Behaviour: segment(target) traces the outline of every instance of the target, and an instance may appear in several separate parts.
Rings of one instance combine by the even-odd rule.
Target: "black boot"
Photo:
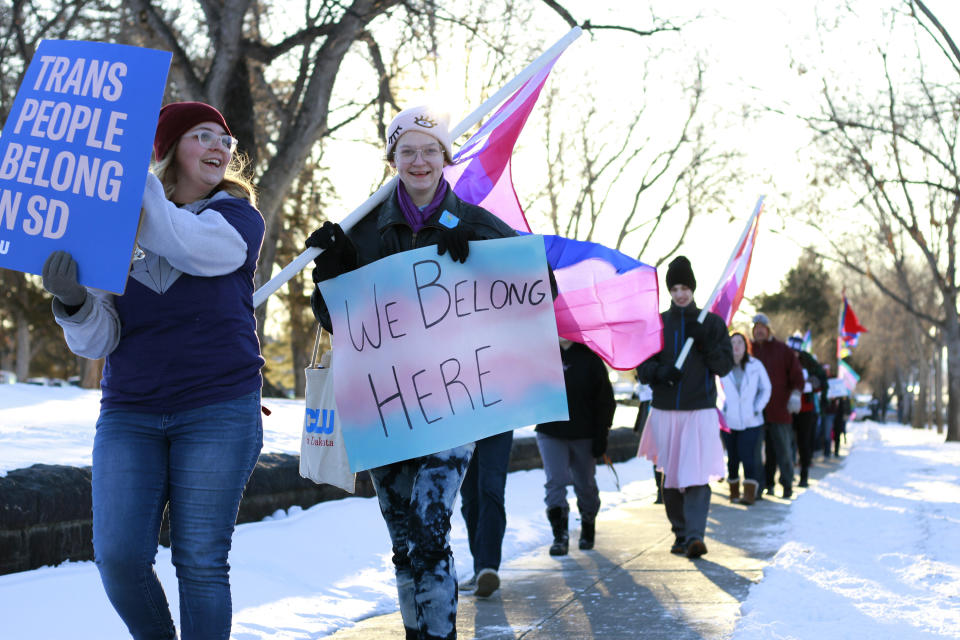
[[[798,484],[798,487],[804,488],[808,487],[808,468],[802,468],[800,475],[800,480]]]
[[[584,550],[590,550],[594,548],[595,534],[595,522],[591,522],[581,521],[581,531],[578,543],[579,549]]]
[[[549,550],[550,556],[558,556],[567,555],[568,551],[569,538],[568,529],[568,511],[560,507],[554,507],[547,510],[547,516],[552,528],[554,540]]]

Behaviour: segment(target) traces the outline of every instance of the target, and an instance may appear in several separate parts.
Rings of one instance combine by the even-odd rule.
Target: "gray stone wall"
[[[90,483],[90,468],[38,464],[27,468],[12,471],[0,479],[0,575],[71,561],[91,560],[93,556]],[[299,457],[285,454],[262,454],[247,485],[238,516],[238,523],[254,522],[274,513],[295,506],[306,508],[323,501],[340,499],[351,495],[335,487],[316,484],[299,476]],[[511,471],[541,468],[542,464],[534,438],[514,439],[510,467]],[[631,429],[617,428],[610,433],[608,456],[619,463],[636,455],[639,438]],[[356,496],[370,497],[375,494],[366,472],[357,475]],[[162,544],[168,544],[165,521],[159,538]]]

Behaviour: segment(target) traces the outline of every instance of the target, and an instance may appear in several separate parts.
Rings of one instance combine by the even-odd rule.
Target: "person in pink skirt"
[[[697,320],[701,310],[693,302],[696,282],[690,262],[685,256],[678,256],[668,266],[666,282],[672,301],[670,308],[662,313],[664,346],[662,350],[642,363],[638,369],[640,382],[652,386],[653,396],[647,423],[642,435],[638,455],[654,462],[657,468],[663,471],[662,487],[663,503],[675,537],[670,553],[684,554],[689,558],[696,558],[708,552],[704,540],[711,495],[710,482],[726,476],[719,426],[716,377],[726,375],[733,367],[732,347],[724,321],[715,313],[708,313],[702,324]],[[687,338],[693,338],[694,344],[680,370],[675,363]]]

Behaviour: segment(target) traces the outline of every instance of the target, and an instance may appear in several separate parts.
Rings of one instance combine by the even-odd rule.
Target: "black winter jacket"
[[[715,376],[725,376],[733,367],[732,347],[725,323],[719,316],[711,312],[704,319],[705,338],[703,346],[693,345],[682,367],[682,377],[674,386],[657,379],[656,370],[661,365],[674,365],[687,337],[685,327],[696,320],[701,310],[692,301],[687,307],[681,308],[672,303],[670,308],[662,313],[664,345],[662,350],[642,363],[637,369],[640,382],[651,385],[653,393],[652,407],[663,410],[690,410],[715,408],[717,404],[717,393]]]
[[[401,252],[437,244],[439,230],[444,228],[439,223],[439,218],[447,210],[474,231],[478,239],[495,239],[515,236],[516,232],[511,227],[483,208],[463,201],[455,194],[452,188],[448,188],[447,193],[441,204],[418,233],[414,233],[404,216],[397,199],[396,191],[373,212],[360,220],[346,235],[353,242],[358,254],[358,267],[366,265],[388,255],[381,242],[382,235],[389,228],[395,228],[399,237]],[[318,288],[315,288],[310,301],[315,316],[328,331],[332,331],[329,313]]]
[[[604,439],[611,426],[616,405],[607,370],[602,360],[586,346],[574,342],[568,349],[561,349],[561,357],[563,365],[569,417],[568,421],[556,421],[537,425],[536,431],[554,437],[567,440],[582,439]]]

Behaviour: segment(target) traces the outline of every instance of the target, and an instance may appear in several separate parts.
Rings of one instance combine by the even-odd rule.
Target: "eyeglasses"
[[[396,151],[396,156],[406,162],[413,162],[419,154],[425,161],[433,161],[439,158],[442,154],[441,149],[435,145],[431,145],[417,148],[415,147],[402,147]]]
[[[210,149],[214,148],[218,143],[230,152],[234,152],[238,143],[237,139],[229,135],[218,135],[206,130],[198,130],[187,135],[196,137],[201,145],[205,148]]]

